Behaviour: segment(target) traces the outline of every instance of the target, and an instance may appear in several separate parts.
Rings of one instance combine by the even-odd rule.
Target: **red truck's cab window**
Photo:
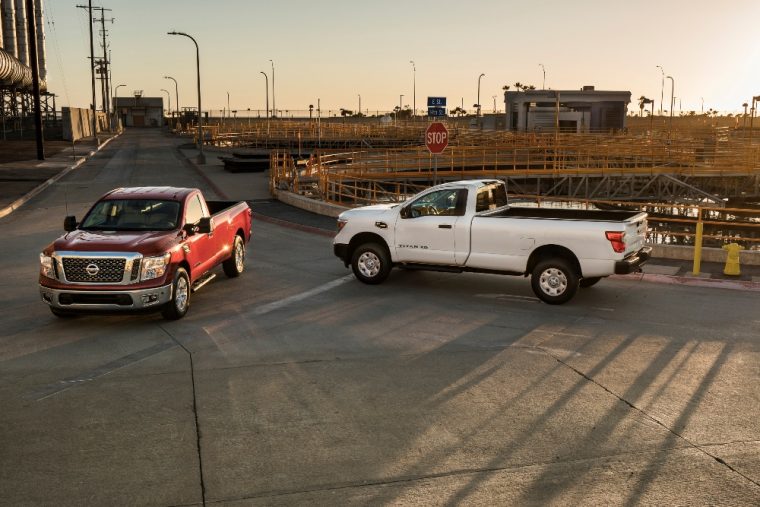
[[[199,196],[196,194],[189,199],[187,203],[185,214],[185,224],[197,224],[200,219],[204,217],[204,209]]]

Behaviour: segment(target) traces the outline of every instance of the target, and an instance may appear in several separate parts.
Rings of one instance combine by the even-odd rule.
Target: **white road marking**
[[[615,310],[614,308],[598,307],[593,307],[590,309],[595,310],[610,312],[614,312]]]
[[[282,308],[292,304],[330,290],[354,279],[354,275],[347,275],[304,292],[270,303],[258,307],[253,310],[254,315],[262,315]]]

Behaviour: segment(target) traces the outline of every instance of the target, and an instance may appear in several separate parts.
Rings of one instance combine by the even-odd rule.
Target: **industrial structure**
[[[159,97],[142,97],[142,91],[135,91],[133,97],[118,97],[114,98],[114,109],[122,125],[128,127],[159,127],[163,126],[164,118],[163,113],[164,105],[163,98]]]
[[[580,90],[541,90],[505,91],[504,98],[507,122],[507,130],[518,131],[551,131],[556,130],[572,133],[606,132],[625,129],[627,107],[631,100],[631,91],[605,91],[595,90],[593,86],[585,86]]]
[[[26,0],[0,0],[0,43],[0,97],[2,101],[0,112],[2,139],[23,137],[25,132],[32,135],[34,128],[33,124],[34,104],[32,91],[33,85],[27,26]],[[55,120],[55,96],[47,92],[46,81],[46,57],[44,27],[44,19],[42,0],[34,0],[37,55],[39,70],[39,82],[41,94],[41,109],[43,120]]]

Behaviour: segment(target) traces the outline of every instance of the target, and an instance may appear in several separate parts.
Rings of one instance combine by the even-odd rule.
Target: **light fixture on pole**
[[[414,61],[410,60],[410,64],[412,64],[413,68],[413,112],[412,117],[416,116],[416,66]]]
[[[656,67],[660,69],[662,77],[661,82],[661,94],[660,111],[660,115],[661,117],[663,113],[663,109],[662,106],[664,102],[664,85],[665,75],[662,66],[658,65]]]
[[[197,162],[200,166],[206,163],[205,156],[203,152],[202,114],[201,97],[200,71],[199,54],[199,48],[196,40],[191,36],[183,32],[172,31],[166,33],[170,35],[177,35],[186,37],[192,40],[196,48],[196,59],[197,81],[198,120],[198,140],[199,154],[197,158]]]
[[[539,66],[541,66],[543,73],[543,79],[542,90],[546,89],[545,88],[545,78],[546,74],[544,65],[540,63],[539,62]]]
[[[164,76],[164,79],[169,79],[173,81],[175,86],[175,107],[177,112],[177,116],[179,119],[180,113],[180,108],[178,96],[178,87],[176,79],[170,76]]]

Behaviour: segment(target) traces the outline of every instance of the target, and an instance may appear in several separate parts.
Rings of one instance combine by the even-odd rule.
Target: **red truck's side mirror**
[[[75,216],[66,216],[64,220],[64,229],[66,232],[70,232],[75,230],[78,224],[77,223]]]
[[[198,233],[205,234],[210,234],[213,230],[213,222],[211,217],[203,217],[198,221],[197,228]]]

